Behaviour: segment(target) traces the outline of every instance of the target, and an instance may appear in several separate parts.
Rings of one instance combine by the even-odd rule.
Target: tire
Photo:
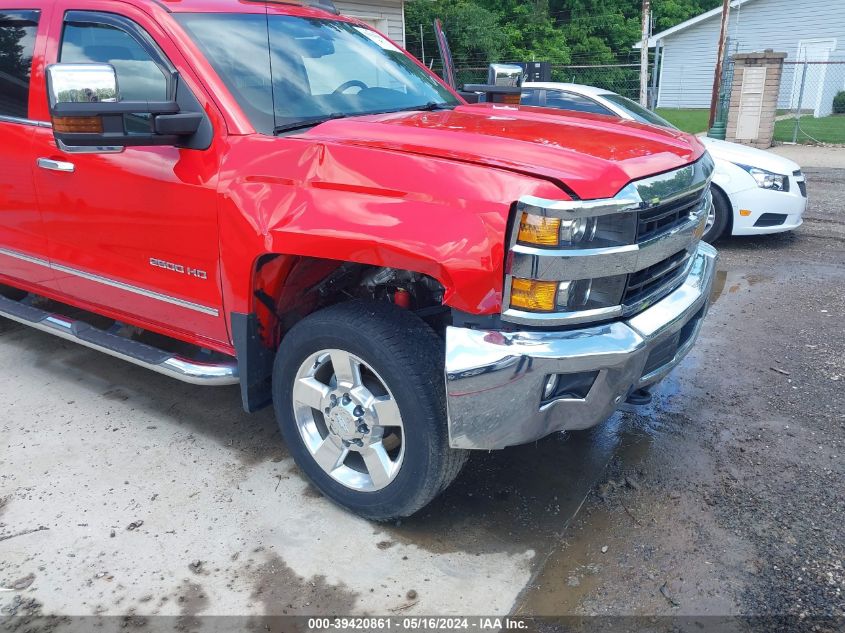
[[[712,225],[708,217],[708,225],[702,237],[702,240],[709,243],[714,243],[723,236],[730,223],[732,212],[732,207],[726,195],[714,187],[712,188],[714,215]]]
[[[449,448],[445,397],[443,343],[417,316],[388,304],[354,301],[326,308],[303,319],[284,337],[275,361],[273,377],[274,408],[281,432],[294,459],[308,478],[330,500],[364,518],[383,521],[409,516],[427,505],[455,479],[466,460],[466,452]],[[341,371],[340,379],[334,365],[353,369]],[[349,387],[356,380],[362,387]]]

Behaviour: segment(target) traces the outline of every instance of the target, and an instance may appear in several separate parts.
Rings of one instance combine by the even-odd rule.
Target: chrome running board
[[[20,323],[107,354],[153,371],[191,384],[213,386],[239,384],[237,362],[234,358],[218,363],[206,363],[187,359],[176,354],[95,327],[87,323],[45,311],[31,305],[0,296],[0,315]]]

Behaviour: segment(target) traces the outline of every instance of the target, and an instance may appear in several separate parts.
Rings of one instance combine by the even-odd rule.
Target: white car
[[[775,154],[735,143],[701,137],[716,165],[713,181],[714,211],[708,219],[704,240],[713,242],[724,234],[737,235],[751,235],[789,231],[800,226],[807,203],[805,179],[798,164]],[[675,128],[672,124],[628,98],[599,88],[569,83],[531,83],[523,84],[522,105],[561,109],[613,116],[655,125]]]

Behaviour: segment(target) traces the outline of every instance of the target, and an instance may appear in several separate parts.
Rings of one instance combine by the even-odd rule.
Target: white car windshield
[[[632,100],[615,93],[605,93],[600,96],[610,102],[627,113],[635,120],[640,122],[664,127],[674,129],[678,129],[666,120]]]
[[[301,129],[328,119],[391,111],[448,108],[459,104],[454,95],[399,48],[374,30],[339,20],[306,18],[282,15],[248,14],[180,14],[176,17],[198,44],[258,132],[269,133]]]

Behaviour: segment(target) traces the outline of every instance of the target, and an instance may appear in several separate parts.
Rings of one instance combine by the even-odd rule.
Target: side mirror
[[[494,63],[489,65],[487,84],[465,84],[464,89],[465,93],[474,93],[473,98],[461,93],[472,103],[486,102],[515,106],[520,105],[522,92],[521,88],[524,76],[523,68],[515,64],[504,64]]]
[[[507,87],[521,87],[523,82],[524,75],[524,71],[521,66],[514,64],[509,64],[491,63],[488,69],[488,85]]]
[[[55,139],[69,146],[137,146],[176,145],[198,132],[203,121],[202,112],[181,112],[177,101],[149,102],[121,101],[115,68],[107,64],[60,64],[47,67],[47,83],[50,109]],[[137,133],[127,131],[126,116],[135,117],[149,126],[149,132]]]

